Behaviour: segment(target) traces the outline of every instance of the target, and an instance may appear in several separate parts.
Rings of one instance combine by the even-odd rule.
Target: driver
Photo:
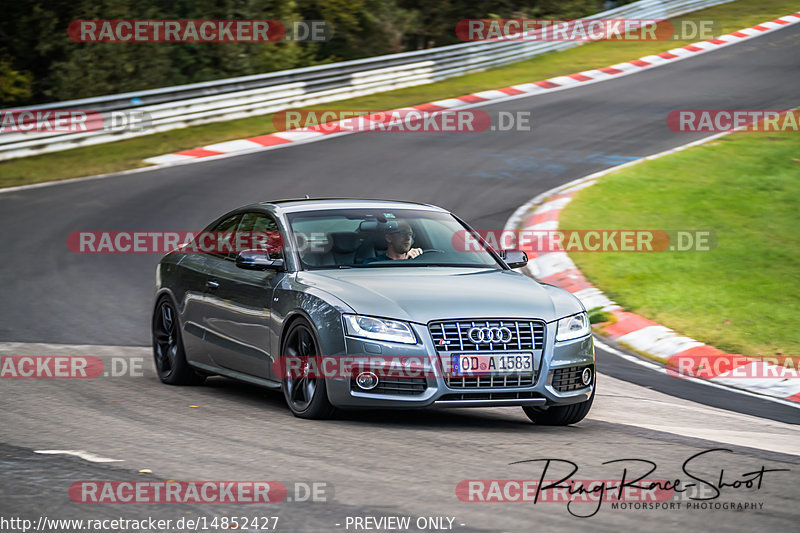
[[[364,260],[364,265],[371,262],[382,261],[412,259],[422,254],[422,248],[411,248],[414,236],[411,226],[405,220],[398,220],[394,223],[391,222],[385,233],[385,237],[387,244],[387,249],[386,253]]]

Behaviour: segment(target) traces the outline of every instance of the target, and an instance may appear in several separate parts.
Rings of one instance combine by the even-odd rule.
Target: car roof
[[[299,199],[284,199],[258,203],[253,206],[272,207],[285,213],[332,209],[367,208],[394,209],[417,209],[442,212],[449,212],[437,206],[406,201],[358,198],[303,198]]]

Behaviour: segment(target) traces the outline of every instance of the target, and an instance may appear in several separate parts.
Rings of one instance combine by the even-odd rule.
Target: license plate
[[[533,372],[533,357],[531,353],[522,353],[520,354],[456,354],[452,356],[452,373],[459,375],[496,374],[510,374],[529,373]]]

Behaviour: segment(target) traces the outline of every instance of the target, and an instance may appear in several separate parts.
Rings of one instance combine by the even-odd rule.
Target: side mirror
[[[249,270],[262,271],[270,269],[273,270],[282,270],[285,262],[281,259],[270,259],[268,252],[263,250],[247,250],[241,252],[237,255],[235,263],[237,267]]]
[[[523,267],[527,264],[528,260],[527,254],[521,250],[502,250],[500,254],[502,259],[505,261],[509,268],[514,269]]]

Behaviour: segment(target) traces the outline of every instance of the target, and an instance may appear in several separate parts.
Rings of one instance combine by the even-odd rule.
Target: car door
[[[207,295],[206,340],[215,363],[219,366],[256,377],[267,378],[271,377],[270,340],[270,309],[274,288],[286,274],[270,269],[265,271],[247,270],[236,266],[235,259],[239,249],[228,253],[211,254],[208,259],[209,282]],[[248,212],[243,214],[236,229],[237,233],[265,232],[270,235],[278,234],[278,226],[274,219],[266,213]],[[282,251],[278,249],[269,254],[272,259],[282,259]]]
[[[193,363],[208,365],[214,364],[209,355],[209,351],[204,339],[205,335],[204,319],[206,311],[206,301],[208,274],[208,254],[200,252],[184,252],[176,266],[177,273],[173,287],[182,315],[182,338],[187,360]]]
[[[241,219],[241,214],[234,214],[210,225],[194,237],[192,241],[181,247],[179,252],[181,256],[174,266],[174,274],[170,283],[181,314],[182,338],[187,360],[193,363],[208,366],[214,365],[206,338],[208,307],[207,303],[209,287],[209,253],[214,247],[213,239],[209,239],[217,230],[236,230]]]

